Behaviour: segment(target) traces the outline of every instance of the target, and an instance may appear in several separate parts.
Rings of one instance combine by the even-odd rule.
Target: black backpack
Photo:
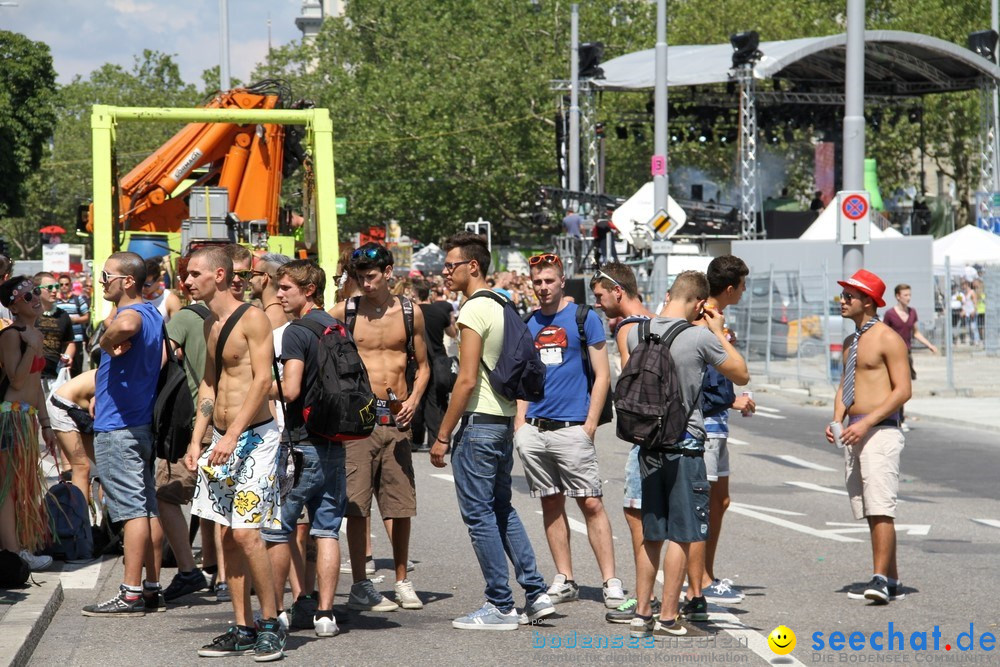
[[[25,586],[31,574],[30,568],[27,562],[22,559],[18,554],[7,550],[0,549],[0,589],[6,589],[21,588]]]
[[[52,543],[44,552],[59,560],[91,559],[94,546],[89,509],[84,494],[75,486],[69,482],[64,481],[54,485],[46,494],[45,501],[49,516],[52,536]]]
[[[187,382],[187,377],[184,367],[177,357],[169,341],[165,325],[163,325],[163,341],[167,354],[167,360],[160,373],[157,385],[157,393],[153,413],[154,452],[157,457],[174,464],[183,457],[191,440],[195,408]]]
[[[496,365],[491,371],[481,358],[481,365],[487,370],[490,384],[495,391],[508,400],[522,400],[533,402],[541,400],[544,396],[546,368],[542,362],[529,329],[519,315],[512,301],[490,290],[481,290],[473,295],[470,299],[482,297],[491,298],[503,307],[504,326],[501,353]]]
[[[352,336],[345,324],[337,321],[330,327],[306,318],[291,321],[290,326],[304,327],[317,336],[317,379],[305,392],[302,416],[308,433],[333,441],[342,441],[362,439],[372,434],[376,424],[375,396],[371,388],[367,372]]]
[[[588,346],[585,328],[586,319],[592,310],[591,306],[584,304],[576,304],[576,314],[575,318],[581,347],[581,361],[588,384],[588,396],[592,391],[595,379],[590,363]],[[610,423],[613,419],[613,397],[609,387],[599,421],[599,425]],[[539,310],[533,310],[524,315],[523,320],[526,324]]]
[[[412,300],[399,294],[403,314],[406,343],[407,358],[405,372],[408,393],[412,391],[418,365],[416,358],[414,342],[414,312]],[[345,304],[345,319],[348,329],[352,336],[355,330],[357,315],[361,297],[348,298]]]
[[[684,439],[689,418],[700,399],[700,394],[693,400],[691,409],[685,409],[677,370],[670,352],[670,347],[676,336],[693,325],[685,322],[675,324],[662,336],[651,333],[649,319],[638,324],[639,341],[623,369],[614,392],[614,401],[617,414],[616,437],[649,450],[669,450]]]

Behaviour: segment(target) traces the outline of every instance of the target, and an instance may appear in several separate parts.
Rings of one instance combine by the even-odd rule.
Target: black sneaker
[[[207,585],[204,574],[200,569],[196,568],[189,572],[178,572],[173,578],[167,588],[163,590],[163,595],[166,601],[171,601],[198,591],[205,589]]]
[[[888,587],[889,600],[892,601],[901,600],[905,598],[906,594],[902,592],[902,585],[900,584],[893,585],[889,583]]]
[[[83,616],[94,617],[143,617],[146,611],[144,600],[141,594],[136,600],[128,600],[126,596],[127,590],[122,585],[117,596],[105,602],[84,607],[81,612]]]
[[[145,588],[142,594],[146,612],[167,612],[167,607],[164,592],[160,589],[150,590]]]
[[[714,633],[690,623],[679,617],[672,623],[668,625],[658,618],[652,630],[652,636],[659,638],[684,637],[703,637],[712,636]]]
[[[850,599],[861,600],[866,599],[865,594],[869,587],[869,582],[856,584],[850,588],[847,594]],[[905,599],[907,593],[904,593],[902,584],[891,585],[890,583],[887,587],[889,601],[895,601]]]
[[[868,600],[872,601],[876,604],[888,604],[889,600],[889,594],[887,582],[884,578],[877,576],[873,576],[864,593],[864,598]]]
[[[247,654],[255,650],[256,635],[241,633],[235,624],[225,633],[214,638],[211,643],[204,646],[198,650],[198,656],[203,657],[223,657]]]
[[[688,620],[695,621],[705,621],[709,620],[707,608],[707,602],[704,596],[700,596],[690,600],[686,600],[680,611],[680,616]]]
[[[290,619],[290,628],[297,629],[313,629],[314,626],[313,619],[318,608],[318,600],[311,595],[300,595],[293,604],[291,608]]]
[[[277,620],[260,621],[257,630],[257,636],[254,648],[254,658],[256,662],[267,662],[281,660],[284,656],[283,649],[285,645],[286,634]]]

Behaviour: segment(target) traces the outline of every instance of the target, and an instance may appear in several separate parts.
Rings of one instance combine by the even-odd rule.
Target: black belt
[[[544,418],[530,418],[525,421],[535,427],[540,431],[554,431],[569,427],[582,425],[585,422],[569,421],[564,421],[552,420]]]
[[[479,413],[464,413],[462,420],[462,425],[473,424],[502,425],[511,425],[513,417],[509,417]]]
[[[877,423],[871,428],[885,427],[900,428],[900,420],[896,419],[885,419]]]

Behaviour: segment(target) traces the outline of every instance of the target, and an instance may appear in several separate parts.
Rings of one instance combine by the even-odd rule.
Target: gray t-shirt
[[[673,342],[670,350],[678,375],[685,408],[689,410],[702,385],[706,365],[718,366],[726,360],[727,354],[718,338],[707,327],[694,326],[680,333]],[[691,413],[687,429],[688,433],[703,442],[706,437],[700,402]],[[672,326],[683,321],[677,318],[656,317],[651,320],[651,332],[660,335],[665,334]],[[632,326],[627,333],[627,344],[630,354],[637,345],[640,326]]]

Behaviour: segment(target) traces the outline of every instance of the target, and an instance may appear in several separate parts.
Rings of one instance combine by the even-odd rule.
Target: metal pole
[[[220,90],[227,91],[231,89],[230,70],[229,45],[229,33],[228,0],[219,0],[220,28]]]
[[[824,335],[824,343],[826,366],[826,375],[828,383],[833,384],[832,361],[832,355],[830,347],[830,337],[829,316],[830,306],[832,301],[829,294],[829,286],[828,263],[824,259],[823,266],[823,286],[822,290],[823,298],[823,310],[821,315]]]
[[[569,119],[570,123],[569,134],[569,189],[574,193],[580,191],[580,142],[579,71],[579,21],[578,4],[574,3],[571,7],[571,84]],[[574,202],[574,209],[578,208]]]
[[[769,268],[768,279],[768,300],[766,341],[765,356],[765,377],[770,378],[771,345],[772,341],[773,295],[773,281],[774,267],[772,263]]]
[[[667,79],[668,72],[667,13],[667,0],[657,0],[657,16],[655,54],[654,125],[654,152],[656,156],[662,156],[665,168],[668,151],[668,102]],[[669,195],[668,168],[660,170],[654,169],[653,179],[654,187],[654,213],[667,210]],[[653,283],[658,286],[661,292],[665,290],[668,277],[668,254],[659,250],[654,252],[653,275]]]
[[[843,190],[864,190],[865,122],[864,116],[865,54],[865,0],[847,0],[847,31],[845,97],[845,113],[843,123]],[[864,245],[843,245],[842,276],[851,276],[864,265]],[[844,324],[845,337],[853,330],[853,323],[845,318]]]
[[[802,305],[802,267],[800,262],[798,267],[796,296],[797,316],[797,335],[796,358],[796,372],[798,381],[802,383],[801,368],[801,350],[804,337],[803,332]]]
[[[947,292],[945,297],[946,301],[945,334],[946,374],[947,387],[951,390],[955,390],[954,378],[953,355],[953,340],[951,300],[952,284],[951,263],[950,256],[945,256],[945,284]]]

